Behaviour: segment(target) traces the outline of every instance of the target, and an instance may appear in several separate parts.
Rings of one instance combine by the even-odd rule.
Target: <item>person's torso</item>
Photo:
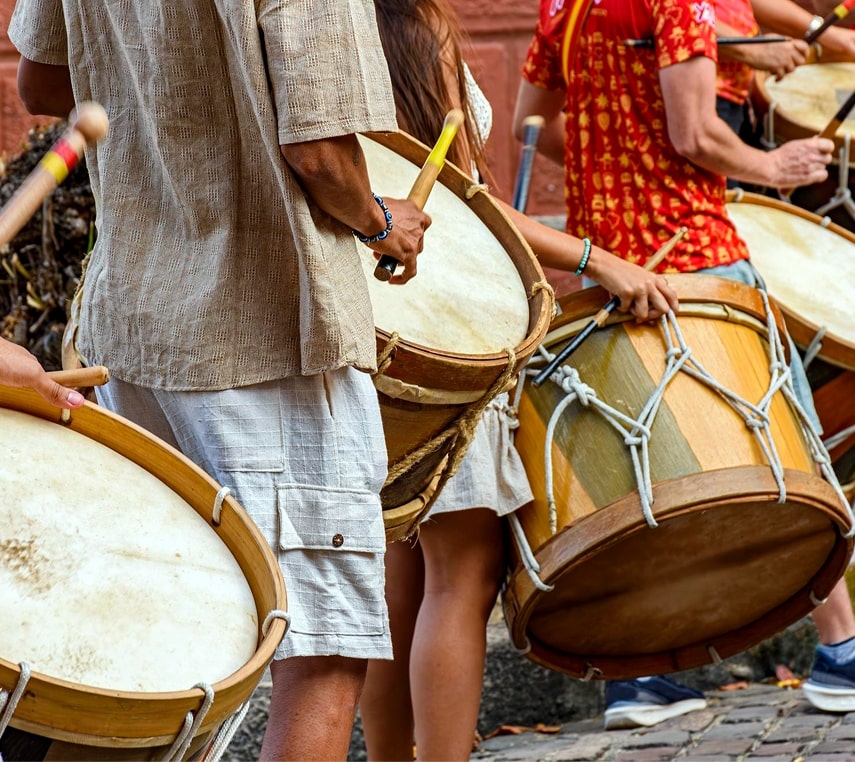
[[[117,377],[145,385],[172,388],[224,388],[352,364],[370,369],[374,362],[374,326],[363,273],[351,232],[308,201],[280,153],[280,143],[317,139],[369,129],[395,129],[394,107],[369,0],[339,0],[308,9],[305,3],[172,0],[168,3],[143,0],[115,5],[65,3],[64,19],[76,99],[102,102],[110,119],[110,134],[86,155],[98,208],[98,238],[86,278],[80,336],[85,355],[112,368]],[[35,8],[51,0],[21,0]]]
[[[669,269],[689,271],[725,264],[748,255],[727,215],[724,203],[725,178],[697,167],[677,153],[668,137],[665,105],[658,75],[660,68],[680,63],[698,54],[716,59],[713,5],[682,0],[602,0],[595,2],[583,24],[575,55],[562,58],[567,9],[558,8],[552,28],[541,17],[539,38],[532,45],[524,74],[533,84],[552,89],[564,88],[562,66],[567,68],[565,179],[569,232],[592,240],[626,259],[641,264],[684,224],[690,232],[667,260]],[[627,44],[625,40],[650,40],[649,46]],[[561,0],[544,0],[543,7],[561,5]]]

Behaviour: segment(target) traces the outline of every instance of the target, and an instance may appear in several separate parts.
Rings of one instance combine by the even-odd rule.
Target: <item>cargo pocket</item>
[[[373,492],[323,488],[306,485],[289,484],[277,486],[280,556],[292,620],[292,631],[315,635],[379,635],[386,631],[383,555],[385,551],[385,537],[379,496]]]

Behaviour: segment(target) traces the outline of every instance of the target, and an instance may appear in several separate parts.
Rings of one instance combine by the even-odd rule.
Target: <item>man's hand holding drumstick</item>
[[[441,133],[434,146],[424,163],[408,195],[408,199],[420,209],[424,207],[433,186],[444,164],[446,155],[451,143],[464,120],[464,113],[459,109],[452,109],[446,116]],[[403,283],[416,273],[412,269],[404,275],[395,275],[395,269],[398,263],[395,258],[389,255],[384,255],[379,258],[374,274],[377,279],[397,283]]]

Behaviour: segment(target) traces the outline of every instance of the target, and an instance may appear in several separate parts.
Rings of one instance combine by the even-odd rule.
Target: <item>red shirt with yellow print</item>
[[[585,238],[629,261],[642,264],[684,224],[689,232],[657,270],[686,272],[733,263],[749,257],[747,249],[726,213],[724,177],[703,169],[679,155],[668,138],[665,108],[657,71],[700,54],[716,60],[715,14],[712,2],[690,2],[686,0],[595,0],[582,27],[576,52],[567,63],[569,82],[564,80],[562,52],[568,9],[576,0],[541,0],[540,17],[522,74],[531,84],[551,90],[566,90],[565,193],[568,232]],[[652,48],[626,46],[622,42],[629,38],[653,38]]]
[[[717,94],[721,97],[741,105],[748,97],[754,70],[746,64],[730,60],[719,61],[717,80]],[[754,15],[750,0],[715,0],[715,8],[717,21],[724,25],[736,36],[752,37],[757,35],[760,30]]]

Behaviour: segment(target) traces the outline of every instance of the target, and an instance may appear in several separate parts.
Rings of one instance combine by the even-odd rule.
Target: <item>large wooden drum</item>
[[[730,193],[728,212],[749,249],[752,258],[784,316],[788,330],[804,356],[815,403],[835,470],[850,500],[855,498],[855,323],[852,306],[855,302],[855,234],[816,215],[758,194]]]
[[[8,723],[8,733],[0,742],[5,759],[33,759],[31,750],[18,757],[10,749],[24,732],[47,742],[49,759],[161,759],[169,748],[197,748],[235,716],[254,690],[285,632],[286,590],[279,567],[265,540],[235,499],[181,454],[135,425],[93,404],[65,415],[31,392],[0,387],[0,479],[4,492],[0,513],[0,737]]]
[[[766,72],[757,72],[752,84],[752,101],[756,111],[763,121],[766,142],[773,146],[795,139],[815,136],[825,129],[855,87],[855,62],[805,64],[779,80]],[[829,178],[825,182],[796,189],[791,196],[793,203],[807,210],[829,215],[835,222],[851,230],[855,230],[855,200],[851,199],[855,187],[855,150],[850,143],[855,131],[855,113],[851,112],[838,129],[834,138],[836,146],[835,161],[829,168]]]
[[[488,402],[515,381],[516,373],[537,348],[547,331],[553,310],[553,298],[535,256],[493,199],[467,176],[447,162],[424,208],[432,218],[418,262],[418,275],[405,285],[392,285],[373,278],[376,260],[365,246],[363,260],[375,317],[380,372],[375,376],[389,454],[390,476],[381,495],[388,540],[411,536],[465,450],[471,431]],[[402,132],[361,137],[373,190],[381,196],[407,197],[429,149]]]
[[[535,502],[511,516],[515,543],[502,605],[513,643],[537,663],[578,677],[621,678],[679,671],[730,656],[763,640],[811,611],[842,576],[852,551],[851,514],[838,490],[817,475],[804,428],[781,391],[774,391],[767,340],[767,311],[759,290],[708,275],[668,276],[680,299],[679,317],[641,326],[625,316],[615,316],[576,350],[561,386],[552,379],[539,388],[526,384],[520,403],[517,445],[533,487]],[[608,297],[597,287],[561,298],[561,312],[543,345],[556,354],[593,316]]]

